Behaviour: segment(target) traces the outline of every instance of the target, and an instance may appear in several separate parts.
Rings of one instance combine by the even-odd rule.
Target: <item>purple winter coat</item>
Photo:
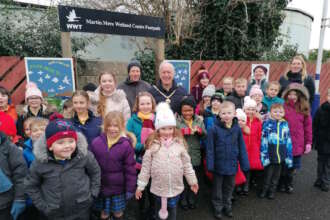
[[[304,114],[296,112],[295,107],[293,103],[286,103],[284,104],[285,114],[285,118],[288,122],[292,141],[292,146],[293,156],[299,156],[303,154],[305,149],[306,144],[312,144],[312,120],[310,115],[306,116]]]
[[[127,192],[134,193],[136,188],[137,176],[135,166],[134,151],[129,138],[125,137],[121,137],[109,150],[108,148],[106,135],[103,132],[101,135],[94,139],[91,146],[91,150],[99,164],[101,169],[101,195],[107,197],[109,196],[122,194]]]

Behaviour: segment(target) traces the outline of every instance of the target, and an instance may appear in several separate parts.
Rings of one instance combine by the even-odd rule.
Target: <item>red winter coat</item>
[[[250,129],[250,135],[248,135],[243,132],[243,135],[250,165],[250,170],[263,170],[263,167],[261,161],[260,152],[261,140],[262,126],[262,122],[257,118],[255,117],[251,120],[248,116],[247,118],[247,125]]]
[[[300,113],[297,112],[293,103],[286,103],[284,104],[285,114],[285,119],[288,121],[290,132],[292,143],[292,148],[293,156],[298,156],[302,155],[304,151],[307,144],[312,144],[312,120],[310,115],[306,116],[304,114]]]

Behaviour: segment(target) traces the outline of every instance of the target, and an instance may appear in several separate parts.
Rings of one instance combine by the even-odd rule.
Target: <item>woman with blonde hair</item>
[[[279,82],[281,86],[281,89],[279,95],[280,98],[284,90],[288,87],[290,83],[298,83],[304,85],[307,89],[309,93],[309,102],[311,105],[314,99],[315,89],[315,85],[313,77],[311,75],[307,74],[307,68],[306,63],[302,55],[297,55],[292,58],[292,59],[289,66],[289,71],[280,78]]]

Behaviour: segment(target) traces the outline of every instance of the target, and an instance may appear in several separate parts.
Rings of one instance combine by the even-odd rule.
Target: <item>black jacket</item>
[[[26,192],[36,207],[46,215],[49,220],[72,220],[74,219],[89,220],[89,211],[94,198],[98,196],[100,188],[100,169],[98,164],[92,153],[87,150],[87,142],[83,134],[78,133],[77,147],[70,160],[67,160],[65,164],[62,164],[56,160],[47,149],[45,136],[40,137],[35,144],[33,151],[35,155],[35,160],[30,167],[30,171],[24,182]]]
[[[15,200],[25,200],[24,195],[24,184],[23,184],[25,176],[27,172],[27,168],[26,163],[23,158],[23,153],[18,147],[11,143],[11,141],[6,137],[7,136],[0,131],[0,168],[7,179],[12,183],[12,187],[8,191],[0,192],[0,210],[11,206],[12,202]],[[5,181],[3,180],[0,179],[0,181]]]
[[[244,102],[244,97],[246,96],[241,97],[235,92],[237,91],[233,91],[232,94],[226,97],[226,100],[229,101],[233,102],[235,105],[236,110],[238,108],[243,108]]]
[[[315,114],[313,121],[313,147],[317,150],[319,154],[330,154],[330,104],[329,102],[325,102],[320,106]]]
[[[287,77],[283,76],[282,75],[279,81],[281,88],[278,96],[281,97],[283,92],[288,86],[291,83],[299,83],[304,85],[307,89],[309,93],[310,98],[309,99],[310,105],[313,102],[315,93],[315,83],[313,77],[309,75],[302,81],[302,75],[299,73],[294,73],[288,72],[287,75]]]
[[[172,88],[168,91],[163,88],[161,83],[160,80],[157,84],[157,85],[152,86],[150,90],[149,91],[153,96],[154,97],[157,104],[161,102],[165,102],[167,100],[166,99],[160,92],[167,96],[171,95],[174,92],[173,96],[171,96],[170,101],[171,99],[170,105],[171,109],[175,112],[173,113],[179,113],[180,111],[180,107],[182,98],[187,95],[187,94],[186,90],[182,87],[177,85],[173,80],[173,83]],[[155,88],[156,86],[157,88],[157,89]]]

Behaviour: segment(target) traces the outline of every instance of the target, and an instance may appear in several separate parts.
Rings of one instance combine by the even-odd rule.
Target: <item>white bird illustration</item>
[[[54,77],[52,80],[52,82],[57,83],[59,81],[57,77]]]
[[[53,89],[49,89],[48,92],[52,93],[56,91],[52,88]]]
[[[70,82],[67,76],[66,75],[62,81],[65,85],[66,84],[70,85]]]
[[[42,71],[38,71],[38,74],[41,75],[44,73]]]
[[[49,74],[46,74],[45,77],[45,79],[50,79],[51,78]]]
[[[43,79],[41,77],[37,80],[41,83],[43,83]]]
[[[66,16],[66,17],[68,20],[68,22],[75,22],[79,21],[80,17],[77,17],[75,10],[73,9],[74,10],[70,11],[69,16]]]
[[[33,74],[33,71],[28,71],[28,74],[31,75]]]
[[[58,87],[59,90],[64,90],[66,88],[64,86],[60,85]]]

